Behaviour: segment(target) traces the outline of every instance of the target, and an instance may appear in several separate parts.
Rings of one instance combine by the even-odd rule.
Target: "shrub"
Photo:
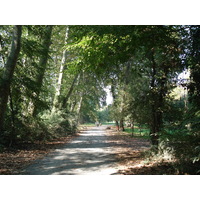
[[[48,132],[50,132],[53,137],[66,136],[66,135],[75,133],[77,129],[77,124],[74,116],[71,114],[66,113],[62,111],[59,111],[54,113],[46,112],[41,116],[41,118],[43,121],[48,130]]]

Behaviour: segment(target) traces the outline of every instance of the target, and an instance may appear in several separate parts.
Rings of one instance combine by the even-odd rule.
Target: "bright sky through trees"
[[[106,99],[106,101],[107,105],[112,104],[113,100],[112,94],[111,94],[110,90],[110,86],[108,86],[103,90],[105,90],[107,94]]]

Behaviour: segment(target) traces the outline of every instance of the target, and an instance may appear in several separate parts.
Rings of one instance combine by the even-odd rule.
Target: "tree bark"
[[[11,90],[9,88],[9,97],[11,98],[9,98],[11,113],[11,119],[12,133],[11,134],[9,148],[12,144],[13,140],[15,136],[15,114],[13,106],[13,102]]]
[[[153,100],[152,107],[152,114],[151,133],[150,133],[152,145],[157,146],[158,146],[159,142],[159,134],[162,129],[163,125],[163,111],[164,100],[167,90],[165,86],[166,84],[168,72],[168,67],[166,66],[162,66],[160,70],[162,69],[162,76],[156,78],[157,73],[158,74],[158,70],[156,70],[156,64],[154,58],[154,54],[152,54],[152,79],[151,83],[152,93],[152,102]],[[156,88],[156,92],[155,90]]]
[[[132,63],[128,62],[127,61],[125,70],[124,75],[124,80],[123,91],[121,105],[121,114],[120,125],[120,129],[123,131],[125,131],[124,124],[124,110],[126,95],[127,87],[130,81],[129,78],[130,80],[130,72],[131,64]]]
[[[80,117],[80,113],[82,105],[83,97],[83,93],[81,92],[80,96],[81,96],[78,104],[77,113],[77,124],[79,124]]]
[[[52,111],[52,113],[56,111],[56,109],[60,106],[58,105],[59,103],[59,98],[61,91],[61,87],[63,75],[63,73],[66,61],[67,56],[67,52],[66,48],[63,52],[61,63],[59,73],[58,80],[56,88],[56,92],[54,98],[53,106]],[[67,26],[66,31],[65,40],[65,44],[67,44],[67,42],[69,29]]]
[[[158,146],[158,141],[159,137],[158,134],[160,131],[160,127],[159,123],[160,119],[159,120],[158,112],[157,97],[155,90],[156,84],[155,86],[156,80],[156,65],[154,57],[154,50],[152,50],[152,73],[151,88],[152,104],[151,108],[152,118],[150,129],[150,136],[152,145],[157,146]]]
[[[74,79],[68,92],[65,98],[64,98],[62,107],[65,108],[67,105],[68,100],[72,93],[76,82],[79,75],[78,73],[77,75],[75,75]]]
[[[12,43],[11,48],[7,61],[5,65],[5,69],[3,73],[2,79],[0,85],[0,126],[0,137],[3,131],[4,122],[4,118],[7,106],[10,87],[14,71],[17,61],[20,50],[21,37],[22,31],[22,26],[18,25],[16,26],[14,26]]]
[[[80,119],[80,115],[83,99],[84,93],[82,90],[80,93],[80,99],[78,103],[77,110],[77,124],[79,124]],[[82,74],[83,84],[85,80],[84,72]],[[76,84],[79,84],[81,75],[80,73],[78,76],[78,83]]]
[[[119,123],[116,119],[115,124],[116,122],[116,128],[118,132],[119,130]]]
[[[131,124],[132,136],[133,138],[134,130],[134,120],[132,120]]]
[[[51,37],[53,26],[49,25],[46,27],[44,38],[43,41],[43,48],[44,52],[41,56],[39,63],[39,66],[40,70],[37,78],[38,88],[36,96],[36,98],[39,98],[40,92],[42,87],[44,76],[46,69],[46,65],[47,65],[49,49],[51,44]],[[35,100],[34,103],[33,116],[36,116],[38,112],[38,108],[39,108]]]
[[[2,41],[1,34],[0,36],[0,53],[2,51],[4,46]],[[2,67],[6,66],[5,65],[5,57],[2,55],[4,54],[1,55],[2,61],[2,65],[3,63]]]
[[[120,127],[121,131],[125,131],[124,124],[124,120],[122,118],[120,121]]]

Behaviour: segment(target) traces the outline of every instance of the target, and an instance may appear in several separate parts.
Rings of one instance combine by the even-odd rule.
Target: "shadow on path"
[[[33,164],[23,170],[21,174],[34,175],[92,175],[96,175],[103,174],[107,175],[116,173],[118,169],[117,167],[116,152],[113,148],[120,148],[127,147],[127,144],[121,143],[116,139],[108,134],[105,130],[106,126],[99,127],[93,128],[90,130],[82,132],[79,137],[77,137],[69,143],[66,144],[61,147],[42,159],[38,160]],[[144,141],[136,140],[134,144],[136,149],[141,148],[148,148],[148,143]]]

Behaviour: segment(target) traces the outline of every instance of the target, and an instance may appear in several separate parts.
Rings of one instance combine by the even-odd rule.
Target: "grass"
[[[115,123],[111,122],[103,122],[102,125],[115,125]]]
[[[134,126],[134,130],[133,137],[141,137],[147,139],[149,139],[149,130],[146,126],[145,128],[145,125],[142,125],[140,129],[138,126]],[[85,127],[89,126],[88,127],[92,126],[96,126],[95,123],[83,123],[85,124],[81,124],[81,126],[87,126]],[[125,132],[131,135],[132,137],[132,129],[128,127],[126,127],[125,130]],[[115,123],[111,122],[103,122],[102,125],[106,125],[115,126]]]
[[[83,123],[85,124],[81,124],[81,126],[96,126],[95,123]],[[111,122],[102,122],[102,125],[115,125],[115,123]]]
[[[139,128],[138,126],[134,126],[133,137],[140,137],[144,138],[149,139],[149,129],[145,128]],[[126,129],[125,127],[125,132],[130,133],[132,136],[132,129],[128,127]]]
[[[82,123],[84,124],[80,124],[80,126],[95,126],[95,123]]]

